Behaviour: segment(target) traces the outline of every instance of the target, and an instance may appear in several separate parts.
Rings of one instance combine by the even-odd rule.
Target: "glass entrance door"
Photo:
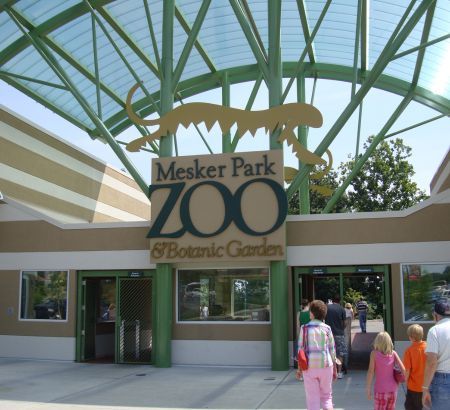
[[[152,303],[153,299],[153,271],[79,271],[77,279],[78,284],[76,346],[76,360],[80,362],[91,361],[98,363],[143,363],[150,364],[153,359],[152,355],[153,335],[152,331],[153,313]]]
[[[146,278],[137,279],[133,278],[120,278],[119,283],[119,315],[116,323],[117,329],[116,333],[118,337],[119,363],[151,363],[152,341],[152,278]]]
[[[335,297],[339,296],[342,306],[346,302],[351,304],[354,311],[356,303],[362,295],[369,305],[369,310],[367,326],[367,333],[362,335],[357,314],[351,324],[350,330],[348,334],[350,352],[350,365],[354,368],[366,368],[373,340],[378,332],[386,330],[394,337],[392,333],[390,290],[390,274],[388,265],[377,265],[375,266],[338,266],[310,267],[294,268],[293,286],[294,292],[294,312],[293,316],[295,323],[293,323],[294,335],[296,335],[296,323],[297,313],[300,309],[302,299],[314,300],[318,299],[328,303]]]

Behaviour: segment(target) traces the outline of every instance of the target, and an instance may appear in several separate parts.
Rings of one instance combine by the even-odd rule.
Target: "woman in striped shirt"
[[[332,398],[332,381],[336,379],[337,372],[336,361],[335,344],[331,328],[323,322],[326,316],[327,311],[327,307],[325,303],[319,300],[314,300],[310,305],[310,315],[311,321],[300,328],[298,346],[303,347],[308,358],[308,369],[303,372],[304,383],[307,405],[307,410],[333,409]],[[300,368],[297,372],[298,379],[302,374]]]

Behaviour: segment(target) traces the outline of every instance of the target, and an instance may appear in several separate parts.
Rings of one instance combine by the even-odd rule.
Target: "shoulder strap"
[[[303,325],[303,349],[305,350],[307,349],[308,341],[308,333],[307,324]]]

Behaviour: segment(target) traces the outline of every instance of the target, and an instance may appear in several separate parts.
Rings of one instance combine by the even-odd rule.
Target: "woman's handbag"
[[[400,368],[397,363],[397,357],[396,355],[394,361],[395,359],[393,370],[393,374],[394,378],[397,383],[404,383],[406,380],[405,376]]]
[[[303,342],[303,346],[298,348],[297,359],[298,363],[298,367],[303,371],[308,369],[308,360],[306,352],[307,340],[307,332],[306,325],[303,325],[303,338],[302,336]]]

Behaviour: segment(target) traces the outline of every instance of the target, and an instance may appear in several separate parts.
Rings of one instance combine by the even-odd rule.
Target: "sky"
[[[100,141],[91,139],[86,133],[4,82],[0,80],[0,103],[43,128],[118,169],[125,168],[110,147]],[[405,144],[412,148],[412,155],[410,161],[413,165],[415,173],[412,179],[429,195],[429,186],[434,174],[448,151],[450,144],[450,119],[445,117],[396,136],[402,138]],[[350,100],[351,84],[321,79],[317,82],[313,105],[321,111],[324,120],[323,127],[309,130],[308,149],[313,152]],[[378,133],[402,98],[392,94],[372,89],[364,99],[361,133],[360,153],[364,152],[363,145],[368,136]],[[337,168],[340,162],[347,161],[349,155],[355,155],[358,116],[356,111],[329,148],[333,155],[333,169]],[[179,155],[200,155],[209,153],[194,126],[187,129],[180,127],[177,133],[177,142],[179,149]],[[439,115],[439,113],[413,101],[389,131],[394,132]],[[244,135],[238,144],[237,151],[253,151],[269,149],[268,136],[261,129],[254,138],[248,134]],[[126,153],[146,181],[150,183],[151,158],[156,156],[146,152]],[[252,88],[252,84],[238,84],[231,87],[231,107],[244,108]],[[199,128],[215,154],[221,151],[221,133],[217,124],[209,133],[202,123]],[[220,90],[214,90],[185,100],[184,103],[196,101],[221,104]],[[267,91],[263,86],[258,95],[252,110],[267,109]],[[285,166],[297,167],[297,160],[293,155],[290,148],[285,147],[284,153]],[[119,136],[120,140],[129,141],[140,136],[135,128],[131,128]],[[307,80],[306,101],[311,102],[312,81]],[[295,84],[286,99],[286,103],[295,101]],[[231,130],[233,137],[235,128]]]

